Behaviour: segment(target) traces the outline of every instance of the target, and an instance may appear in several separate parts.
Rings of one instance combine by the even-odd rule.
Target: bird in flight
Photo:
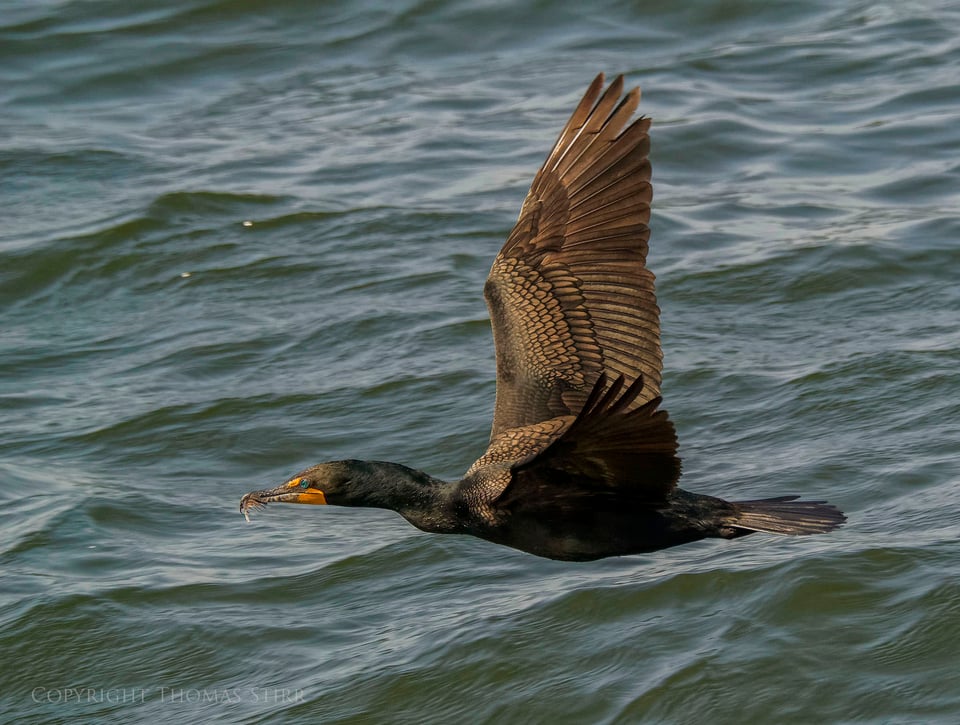
[[[837,508],[822,501],[803,501],[794,496],[732,502],[679,489],[681,466],[675,429],[661,405],[662,351],[653,273],[646,266],[652,193],[648,117],[631,120],[640,100],[638,87],[624,94],[622,75],[605,88],[602,73],[591,83],[534,179],[515,225],[493,263],[484,288],[496,350],[497,387],[492,429],[487,449],[458,482],[446,482],[400,464],[378,461],[342,460],[316,464],[274,488],[246,493],[239,507],[246,518],[251,508],[275,502],[372,507],[394,510],[422,531],[471,535],[543,557],[580,561],[648,552],[709,537],[736,538],[754,533],[801,535],[829,532],[847,520]]]

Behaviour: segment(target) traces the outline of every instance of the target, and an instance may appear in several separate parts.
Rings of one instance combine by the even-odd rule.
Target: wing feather
[[[560,432],[554,431],[540,448],[515,461],[510,470],[509,481],[492,504],[495,508],[516,511],[521,508],[545,508],[566,506],[575,501],[589,502],[605,496],[615,495],[619,501],[644,502],[654,504],[664,501],[680,476],[680,467],[675,430],[665,411],[657,410],[661,399],[657,397],[636,407],[636,402],[645,386],[642,377],[627,387],[623,376],[618,377],[608,386],[606,375],[601,375],[587,397],[579,414]]]
[[[568,121],[531,185],[516,224],[494,262],[485,287],[497,354],[497,396],[491,442],[502,432],[565,416],[577,416],[603,373],[622,377],[629,390],[639,378],[645,381],[629,404],[638,408],[659,396],[662,361],[653,274],[645,267],[652,191],[649,159],[649,118],[630,119],[640,102],[639,88],[624,94],[622,75],[603,90],[603,74],[596,77]]]

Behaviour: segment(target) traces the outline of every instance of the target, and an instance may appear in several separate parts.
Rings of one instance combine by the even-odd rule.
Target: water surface
[[[7,2],[0,21],[0,484],[4,518],[0,536],[0,720],[12,722],[697,722],[956,722],[960,714],[957,442],[960,438],[960,158],[960,13],[952,3],[599,3],[588,9],[562,3],[191,1],[171,3]],[[828,537],[703,542],[658,553],[578,565],[547,561],[470,538],[427,536],[385,511],[273,507],[246,526],[237,511],[238,498],[323,459],[350,457],[396,460],[454,480],[485,447],[493,405],[495,363],[481,287],[537,167],[585,87],[596,72],[622,73],[645,90],[641,110],[652,116],[655,195],[650,259],[663,312],[666,406],[680,433],[686,488],[736,499],[797,493],[838,503],[851,523]]]

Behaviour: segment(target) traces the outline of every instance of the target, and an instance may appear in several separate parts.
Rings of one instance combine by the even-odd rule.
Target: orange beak
[[[325,505],[327,502],[323,491],[308,484],[304,479],[297,477],[276,488],[250,492],[243,496],[240,503],[240,511],[249,522],[248,513],[250,509],[276,502]]]

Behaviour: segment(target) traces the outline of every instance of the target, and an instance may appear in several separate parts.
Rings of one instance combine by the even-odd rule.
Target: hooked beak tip
[[[266,502],[260,500],[257,495],[260,492],[251,492],[246,494],[241,498],[240,505],[240,512],[248,523],[250,522],[250,518],[249,513],[251,509],[266,507]]]

